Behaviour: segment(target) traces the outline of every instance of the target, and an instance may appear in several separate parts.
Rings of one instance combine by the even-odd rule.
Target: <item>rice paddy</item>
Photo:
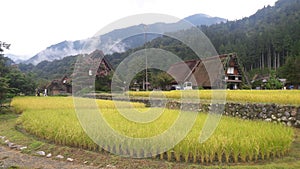
[[[213,94],[217,94],[220,93],[220,95],[226,95],[226,101],[236,102],[265,103],[274,103],[292,105],[300,105],[300,90],[230,90],[226,91],[220,90],[188,90],[184,91],[178,90],[173,91],[168,91],[160,92],[153,91],[135,92],[131,91],[127,93],[129,96],[136,97],[145,97],[162,98],[179,99],[183,96],[186,98],[198,98],[202,100],[211,100]]]
[[[261,121],[251,121],[228,117],[223,117],[213,135],[204,143],[199,143],[199,137],[202,128],[207,117],[207,113],[197,113],[195,122],[190,130],[184,139],[167,151],[157,150],[158,154],[150,154],[154,158],[158,158],[173,161],[201,163],[210,164],[215,162],[226,163],[248,162],[262,160],[267,160],[278,157],[282,157],[288,153],[294,137],[294,133],[293,129],[279,124],[268,123]],[[130,141],[114,145],[108,144],[98,145],[86,134],[77,117],[74,106],[72,97],[15,97],[11,104],[22,113],[18,121],[27,132],[57,144],[72,146],[97,151],[104,151],[104,149],[121,155],[130,154],[130,156],[141,157],[147,156],[151,151],[138,146],[132,150]],[[100,111],[99,112],[110,126],[119,133],[129,137],[140,138],[145,138],[152,137],[164,132],[174,124],[180,115],[179,110],[175,110],[156,108],[146,108],[142,103],[131,103],[121,102],[117,106],[126,112],[130,112],[134,109],[139,110],[135,113],[147,114],[151,115],[160,112],[157,118],[150,122],[146,123],[140,123],[126,119],[115,106],[114,101],[102,100],[97,100],[96,103]],[[185,130],[185,126],[179,126],[177,131],[179,133]],[[108,135],[101,136],[108,140],[114,138]],[[189,115],[193,112],[181,112]],[[160,140],[163,142],[169,140]],[[154,144],[163,144],[159,142]]]

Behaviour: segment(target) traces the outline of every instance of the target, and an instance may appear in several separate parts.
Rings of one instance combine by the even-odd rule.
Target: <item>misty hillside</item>
[[[163,34],[167,30],[168,32],[172,32],[187,28],[186,25],[180,23],[180,21],[177,23],[158,23],[150,24],[146,26],[142,24],[114,30],[106,34],[82,40],[72,41],[65,41],[52,45],[48,47],[31,58],[23,63],[28,64],[32,64],[36,65],[43,61],[49,61],[58,60],[63,58],[67,56],[74,55],[82,53],[90,53],[96,49],[102,50],[105,54],[109,54],[117,52],[124,52],[129,49],[138,47],[143,45],[147,41],[151,41],[151,40],[161,36],[162,35],[156,34],[147,33],[147,40],[143,33],[146,28],[148,32],[157,32]],[[195,14],[197,15],[190,16],[184,19],[189,22],[195,25],[209,25],[227,21],[225,19],[214,17],[210,17],[206,15],[202,14]],[[128,37],[128,35],[133,35],[135,36]]]

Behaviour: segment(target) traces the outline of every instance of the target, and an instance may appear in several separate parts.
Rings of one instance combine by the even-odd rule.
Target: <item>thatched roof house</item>
[[[64,95],[71,94],[72,92],[71,79],[69,78],[65,75],[66,76],[62,76],[64,77],[60,79],[56,79],[50,82],[46,87],[48,94],[49,95],[59,95],[63,94]]]
[[[112,65],[109,62],[104,56],[103,52],[99,50],[95,50],[95,51],[91,53],[87,56],[85,57],[81,57],[80,64],[76,65],[82,69],[77,69],[77,71],[72,73],[71,77],[67,77],[66,75],[61,79],[56,79],[51,82],[51,83],[47,85],[46,89],[48,90],[48,94],[50,95],[71,94],[72,92],[72,78],[78,77],[81,78],[81,77],[94,76],[98,78],[104,77],[108,76],[113,69]],[[84,80],[81,82],[86,83]]]
[[[210,88],[222,88],[225,82],[228,88],[235,89],[240,88],[242,83],[243,73],[240,65],[239,65],[237,56],[234,52],[233,54],[227,54],[216,56],[206,58],[199,60],[191,60],[177,63],[171,66],[167,72],[175,79],[174,83],[181,85],[186,82],[192,82],[193,87],[201,87],[209,89]]]
[[[92,72],[96,72],[96,76],[101,77],[107,76],[112,70],[113,72],[113,68],[112,66],[104,55],[102,51],[100,50],[96,50],[90,54],[88,58],[90,59],[89,62],[91,63],[88,63],[89,65],[94,63],[98,64],[96,70],[91,70]]]

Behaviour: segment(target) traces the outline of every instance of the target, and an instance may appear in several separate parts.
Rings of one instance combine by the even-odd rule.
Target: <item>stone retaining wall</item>
[[[283,105],[271,104],[247,103],[241,104],[243,103],[226,103],[224,106],[223,115],[242,118],[244,119],[255,120],[260,119],[268,122],[281,123],[286,125],[295,127],[300,128],[300,106]],[[170,100],[155,99],[141,98],[130,98],[131,101],[136,102],[140,102],[144,103],[148,106],[155,107],[164,107],[172,109],[180,109],[190,111],[207,112],[215,107],[223,107],[221,106],[203,103],[182,103],[178,101]],[[128,101],[128,98],[114,98],[115,100]],[[96,98],[105,99],[111,99],[111,97],[103,97],[99,96]]]
[[[223,115],[242,118],[244,119],[255,120],[259,119],[270,122],[278,123],[282,123],[286,125],[300,128],[300,107],[294,106],[283,105],[269,104],[264,104],[248,103],[244,104],[236,103],[226,103],[224,106]],[[180,107],[184,110],[195,111],[200,111],[207,112],[212,109],[213,104],[203,104],[187,103],[181,104],[177,102],[168,102],[166,107],[171,108],[175,108],[179,109]]]

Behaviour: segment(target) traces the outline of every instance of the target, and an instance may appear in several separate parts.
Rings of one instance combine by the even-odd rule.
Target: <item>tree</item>
[[[0,107],[2,107],[2,104],[5,102],[9,88],[7,81],[7,79],[2,77],[0,77]]]
[[[294,84],[300,84],[300,55],[295,57],[292,56],[288,57],[286,63],[279,69],[279,73],[280,77],[285,78],[286,78],[289,83]]]
[[[156,75],[155,76],[153,79],[153,87],[162,89],[163,90],[167,90],[167,86],[170,85],[173,80],[173,78],[167,73],[165,72],[161,72]]]
[[[5,49],[9,49],[10,45],[0,41],[0,106],[2,106],[5,101],[9,98],[21,93],[26,94],[26,95],[33,94],[35,89],[36,85],[32,79],[34,78],[29,74],[29,75],[22,73],[17,67],[10,65],[14,62],[8,58],[4,57],[2,53]]]
[[[8,91],[9,93],[9,89],[8,78],[7,80],[6,75],[9,71],[9,70],[6,64],[7,60],[3,55],[2,52],[5,50],[2,48],[9,49],[9,45],[4,42],[1,42],[0,40],[0,107],[2,107],[2,105],[5,101],[7,97]]]
[[[33,94],[35,91],[36,85],[31,74],[26,74],[22,73],[19,69],[12,67],[8,75],[7,75],[9,86],[13,95],[17,95],[23,93],[21,94],[29,95]]]
[[[281,82],[276,78],[275,71],[271,71],[271,75],[265,86],[266,89],[281,89],[283,86]]]

